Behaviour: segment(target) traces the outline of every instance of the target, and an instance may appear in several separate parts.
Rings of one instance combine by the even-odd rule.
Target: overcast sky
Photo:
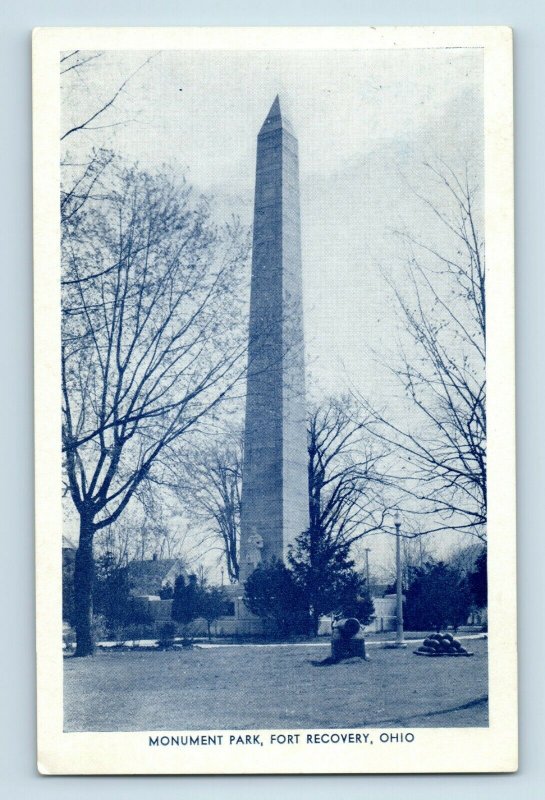
[[[355,386],[382,403],[398,389],[391,375],[374,359],[373,350],[388,360],[398,327],[395,305],[381,273],[394,274],[402,281],[406,251],[395,230],[407,230],[437,243],[438,227],[430,212],[415,195],[414,188],[434,202],[441,199],[422,162],[441,160],[457,171],[469,167],[476,183],[482,185],[483,151],[483,65],[481,49],[418,49],[414,50],[221,52],[215,51],[159,52],[133,76],[113,108],[96,122],[97,129],[69,137],[74,155],[85,155],[91,146],[111,146],[120,154],[149,168],[165,163],[189,175],[190,182],[216,198],[218,215],[238,214],[251,225],[255,170],[256,136],[277,92],[299,139],[306,350],[312,395],[340,392],[347,385]],[[151,53],[107,52],[85,70],[68,73],[63,81],[63,130],[94,112]]]
[[[217,198],[220,214],[238,213],[251,224],[257,133],[277,92],[299,139],[306,341],[309,369],[323,391],[333,391],[347,378],[380,397],[385,377],[369,356],[370,350],[384,351],[384,344],[390,342],[395,313],[380,271],[398,269],[406,254],[394,231],[404,229],[433,238],[438,228],[430,230],[429,212],[412,192],[412,186],[433,199],[436,189],[422,165],[424,161],[440,159],[459,171],[468,163],[479,183],[483,152],[482,53],[480,49],[440,49],[414,50],[250,52],[159,52],[133,77],[111,111],[97,122],[99,129],[71,137],[69,147],[84,150],[97,143],[109,145],[129,159],[151,167],[166,163],[188,173],[191,182]],[[146,60],[148,54],[140,52],[110,52],[93,62],[83,75],[73,70],[65,82],[64,125],[80,120]]]

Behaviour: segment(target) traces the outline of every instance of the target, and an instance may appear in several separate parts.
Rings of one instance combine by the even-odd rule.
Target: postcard
[[[512,31],[504,27],[410,28],[38,28],[33,35],[35,359],[38,768],[44,774],[257,774],[507,772],[517,769]]]

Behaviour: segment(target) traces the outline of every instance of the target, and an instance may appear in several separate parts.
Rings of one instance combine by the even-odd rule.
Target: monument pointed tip
[[[284,114],[282,113],[279,94],[277,93],[261,129],[282,128],[292,132],[292,128],[291,124]]]
[[[281,116],[281,112],[279,95],[277,93],[276,95],[270,109],[266,119],[269,119],[274,117]]]

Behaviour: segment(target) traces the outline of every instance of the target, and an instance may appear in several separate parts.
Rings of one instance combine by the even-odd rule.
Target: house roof
[[[128,576],[130,592],[135,596],[152,595],[157,595],[163,585],[168,579],[173,586],[176,576],[182,574],[186,574],[183,563],[180,559],[155,559],[157,560],[135,561],[128,564]]]

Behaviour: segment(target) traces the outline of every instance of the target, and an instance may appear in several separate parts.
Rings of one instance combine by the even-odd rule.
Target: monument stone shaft
[[[306,436],[304,344],[298,162],[298,145],[291,126],[282,113],[277,95],[258,135],[257,150],[246,409],[241,522],[240,577],[244,581],[258,564],[286,558],[289,544],[308,526],[308,462]]]

